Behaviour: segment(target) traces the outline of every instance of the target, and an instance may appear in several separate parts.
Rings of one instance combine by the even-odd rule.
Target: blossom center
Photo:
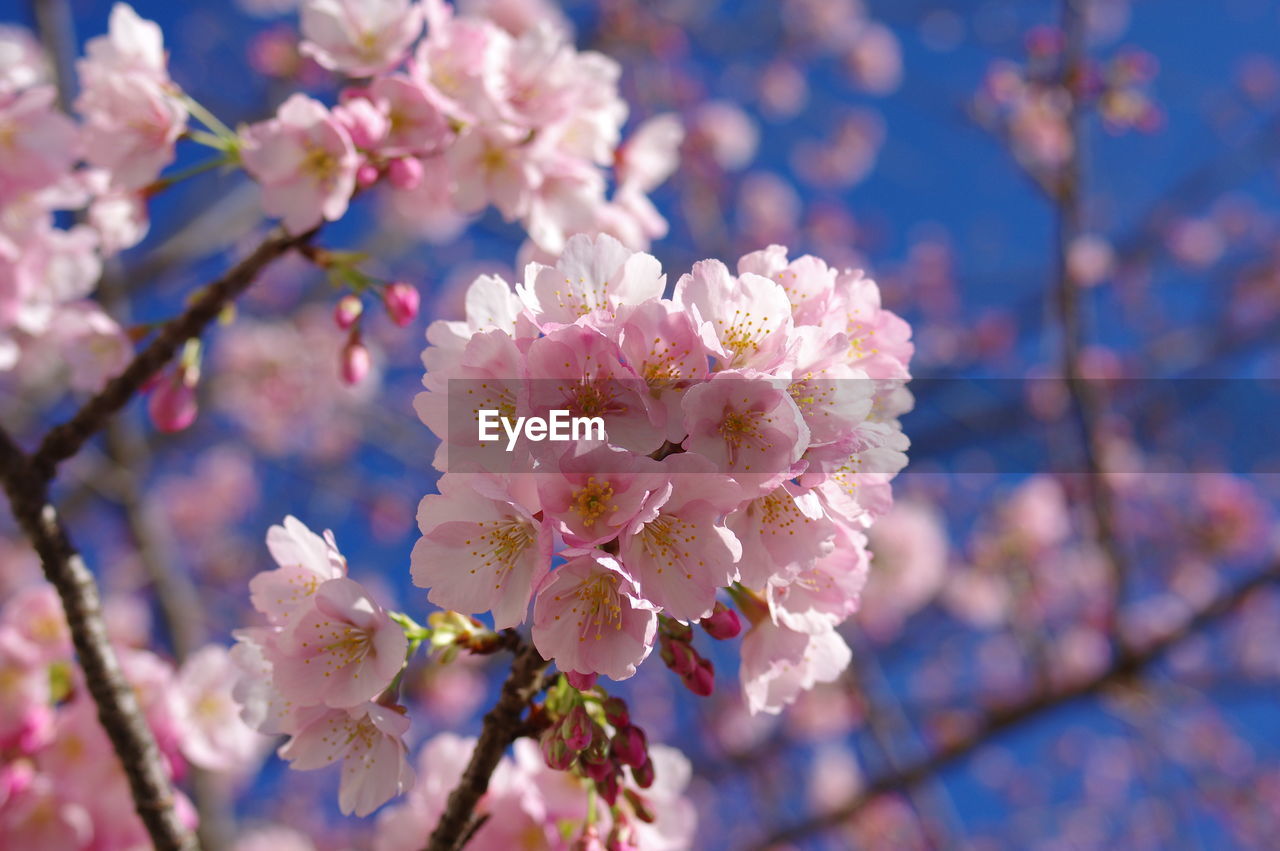
[[[585,526],[590,527],[605,513],[614,511],[617,507],[611,502],[614,492],[611,484],[606,481],[602,482],[593,477],[589,477],[585,486],[575,492],[571,507],[582,519]]]

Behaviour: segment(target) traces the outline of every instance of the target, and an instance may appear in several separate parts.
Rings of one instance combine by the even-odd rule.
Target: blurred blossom
[[[782,177],[769,172],[751,172],[743,178],[739,192],[738,212],[741,228],[750,242],[759,245],[786,242],[799,223],[802,205],[799,195],[795,188]]]
[[[705,149],[722,170],[738,171],[750,164],[755,155],[759,139],[759,132],[755,121],[739,107],[729,101],[709,101],[699,107],[691,122],[689,145],[696,149]]]
[[[361,431],[361,408],[377,391],[377,373],[353,388],[342,383],[338,372],[339,356],[345,337],[334,328],[327,307],[318,304],[299,313],[294,319],[271,322],[244,318],[219,333],[214,346],[213,402],[221,412],[236,421],[257,448],[271,455],[302,453],[319,457],[333,457],[350,450]]]
[[[854,110],[842,119],[832,137],[824,142],[805,142],[797,144],[792,155],[792,167],[801,178],[811,184],[821,186],[850,187],[860,182],[871,172],[885,138],[885,125],[878,114],[864,110]]]
[[[947,534],[940,515],[935,508],[925,503],[905,499],[896,501],[894,508],[869,531],[872,565],[858,615],[859,623],[875,638],[886,640],[896,635],[908,617],[930,602],[945,582],[948,557]]]
[[[803,73],[793,64],[782,61],[777,61],[766,66],[762,72],[759,85],[759,96],[764,113],[771,118],[778,120],[793,118],[806,108],[809,97],[808,85]]]
[[[839,746],[828,746],[817,751],[809,769],[808,786],[808,800],[813,811],[824,811],[834,809],[857,794],[864,781],[856,756],[849,749]]]
[[[845,51],[843,59],[846,68],[859,88],[872,94],[884,96],[891,93],[899,87],[903,72],[903,63],[899,41],[890,29],[878,23],[867,23],[858,33]]]
[[[1084,286],[1093,286],[1102,282],[1110,276],[1114,267],[1115,258],[1112,246],[1102,237],[1090,234],[1077,237],[1070,246],[1068,252],[1068,267],[1074,281]]]
[[[1169,251],[1177,261],[1193,268],[1206,268],[1217,263],[1226,250],[1226,244],[1216,223],[1208,219],[1183,219],[1171,225],[1166,233],[1166,243]]]

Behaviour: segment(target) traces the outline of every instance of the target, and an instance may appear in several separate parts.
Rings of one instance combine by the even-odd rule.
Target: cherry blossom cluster
[[[911,405],[905,388],[912,348],[907,323],[880,306],[877,285],[859,272],[842,272],[809,255],[791,261],[778,245],[741,257],[736,275],[717,260],[699,262],[664,299],[667,281],[657,260],[603,234],[572,236],[556,266],[531,263],[517,288],[494,276],[477,278],[467,295],[465,320],[430,325],[424,386],[415,403],[419,416],[441,440],[439,494],[425,496],[418,511],[422,537],[413,551],[412,576],[438,606],[468,614],[490,613],[498,630],[526,622],[532,602],[532,638],[538,650],[583,687],[599,676],[628,679],[663,636],[664,655],[694,691],[707,691],[710,677],[692,671],[709,662],[672,647],[690,648],[688,633],[669,624],[698,622],[716,612],[717,593],[725,588],[751,626],[742,643],[741,681],[753,711],[777,712],[802,690],[837,676],[851,656],[836,627],[855,610],[868,565],[865,529],[891,505],[890,479],[905,463],[906,440],[896,418]],[[605,420],[606,440],[571,443],[525,442],[509,454],[477,444],[478,412],[487,408],[512,418],[560,409]]]
[[[301,93],[287,99],[272,119],[242,129],[237,150],[245,167],[262,186],[264,207],[295,233],[343,216],[355,192],[381,182],[389,187],[394,206],[421,219],[457,218],[494,206],[509,221],[520,221],[538,250],[559,253],[568,233],[604,230],[639,248],[666,232],[666,224],[646,195],[672,172],[683,133],[676,119],[663,115],[641,126],[624,146],[620,132],[629,112],[617,89],[620,66],[597,52],[577,52],[565,39],[565,31],[549,22],[515,36],[489,19],[458,14],[442,0],[305,0],[301,5],[302,52],[330,70],[352,79],[332,109]]]
[[[314,770],[339,761],[343,765],[339,801],[342,812],[364,816],[409,787],[413,778],[403,737],[410,723],[396,699],[398,680],[411,647],[404,628],[356,581],[347,576],[347,564],[330,532],[319,536],[292,516],[268,532],[267,545],[278,568],[256,575],[250,582],[251,602],[268,624],[239,630],[234,654],[242,672],[235,695],[244,707],[244,720],[262,733],[291,736],[279,753],[298,770]]]
[[[1062,70],[1064,38],[1060,30],[1043,26],[1032,30],[1026,36],[1027,59],[1025,65],[1005,60],[993,63],[972,105],[978,121],[1007,137],[1017,160],[1033,172],[1058,170],[1072,155],[1074,143],[1067,122],[1072,99],[1095,104],[1106,128],[1116,135],[1134,130],[1148,134],[1161,129],[1165,115],[1149,91],[1159,66],[1153,56],[1138,49],[1122,49],[1107,61],[1086,63],[1069,91],[1062,83]]]
[[[7,848],[126,849],[150,846],[149,837],[133,806],[128,782],[102,726],[73,653],[71,639],[58,597],[50,585],[29,585],[11,597],[0,612],[0,769],[0,832]],[[177,668],[160,656],[122,641],[129,636],[116,633],[121,662],[158,743],[165,766],[176,781],[194,767],[236,775],[256,767],[268,741],[243,723],[230,689],[236,669],[225,647],[205,645]],[[179,815],[194,827],[195,810],[182,792],[176,792]]]
[[[0,371],[17,366],[46,373],[51,362],[66,366],[72,387],[92,390],[123,366],[132,345],[116,323],[89,297],[102,274],[102,260],[138,243],[149,229],[145,200],[159,173],[174,157],[174,143],[187,127],[188,111],[183,94],[169,78],[162,35],[156,24],[142,19],[126,4],[117,4],[111,11],[108,34],[90,39],[76,67],[80,93],[74,103],[75,119],[62,111],[46,57],[27,30],[8,27],[0,31]],[[60,228],[54,216],[61,211],[81,211],[80,223]]]
[[[438,738],[423,749],[417,782],[408,761],[406,735],[411,723],[399,686],[407,663],[424,642],[450,663],[459,653],[486,654],[499,649],[500,637],[477,622],[455,612],[436,612],[421,627],[406,615],[384,610],[368,589],[348,576],[348,566],[330,532],[322,537],[291,516],[268,532],[267,547],[278,566],[249,581],[252,604],[267,623],[236,632],[234,696],[242,708],[244,722],[264,734],[289,736],[278,752],[296,771],[341,764],[339,805],[344,814],[369,815],[384,802],[413,789],[407,800],[379,818],[378,847],[420,847],[439,817],[474,745],[452,737]],[[482,833],[498,847],[514,830],[552,834],[572,819],[585,837],[604,831],[633,844],[619,847],[683,847],[694,827],[688,804],[680,799],[690,769],[686,760],[663,748],[649,748],[644,733],[630,722],[625,705],[599,690],[582,692],[560,676],[529,722],[542,730],[542,752],[529,741],[517,745],[515,765],[505,764],[496,774],[488,804],[510,800],[519,819]],[[563,796],[544,797],[537,792],[547,770],[568,771]],[[634,839],[668,832],[679,840],[635,846]],[[608,808],[598,813],[589,803],[594,788]]]

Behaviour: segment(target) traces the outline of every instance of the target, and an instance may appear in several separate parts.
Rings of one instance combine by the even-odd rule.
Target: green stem
[[[237,140],[237,134],[211,112],[184,91],[179,97],[192,116],[198,120],[217,136],[229,143]]]

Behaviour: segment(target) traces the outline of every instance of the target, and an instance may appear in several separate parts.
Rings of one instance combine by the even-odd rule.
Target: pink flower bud
[[[618,767],[607,757],[598,761],[593,761],[589,757],[593,754],[589,751],[584,753],[580,765],[582,772],[589,778],[598,782],[616,773]]]
[[[612,741],[612,753],[621,763],[634,767],[641,765],[648,759],[646,738],[642,730],[634,726],[626,726],[617,730]]]
[[[710,696],[714,690],[714,668],[711,662],[705,659],[698,659],[698,663],[691,672],[683,677],[683,681],[687,688],[695,694],[704,697]]]
[[[583,750],[590,745],[594,737],[593,731],[594,723],[585,708],[580,704],[576,704],[565,717],[560,726],[560,734],[567,747],[575,752]]]
[[[563,739],[557,734],[556,729],[552,728],[544,733],[539,741],[544,761],[550,769],[561,771],[567,770],[572,766],[575,757],[573,752],[568,747]]]
[[[617,772],[612,772],[606,776],[596,780],[596,788],[604,802],[611,807],[616,804],[620,790],[619,777]]]
[[[717,600],[712,614],[700,621],[701,625],[711,637],[720,640],[732,639],[740,633],[741,629],[740,620],[736,612],[726,606],[721,602]]]
[[[629,712],[626,704],[621,698],[615,697],[610,697],[603,702],[603,708],[607,722],[616,728],[624,727],[630,725]]]
[[[335,308],[334,321],[338,328],[345,331],[350,329],[363,312],[363,303],[355,294],[347,294],[340,299]]]
[[[369,351],[357,338],[353,337],[348,342],[341,352],[340,373],[342,379],[346,384],[354,386],[362,381],[367,375],[371,367],[371,357]]]
[[[584,674],[574,671],[570,671],[565,673],[569,684],[580,691],[590,690],[595,685],[597,678],[597,674],[593,673]]]
[[[395,188],[405,190],[411,190],[417,187],[421,182],[424,170],[422,164],[418,159],[410,157],[403,157],[392,160],[388,167],[388,179]]]
[[[368,188],[376,183],[379,177],[379,171],[377,167],[371,163],[366,162],[358,167],[356,174],[356,180],[358,185],[362,188]]]
[[[593,825],[587,825],[580,836],[574,843],[572,847],[573,851],[606,851],[605,847],[601,841],[599,835],[597,828]]]
[[[647,788],[651,787],[654,781],[654,768],[651,760],[647,760],[638,767],[633,767],[632,772],[633,777],[637,785],[641,788]]]
[[[682,676],[690,674],[696,666],[698,657],[689,645],[681,641],[670,640],[663,636],[660,653],[665,664],[676,673]]]
[[[185,380],[185,371],[180,369],[154,386],[148,400],[148,411],[150,418],[157,429],[166,433],[175,433],[186,429],[194,422],[198,411],[195,389]]]
[[[418,291],[408,283],[400,282],[394,282],[387,287],[384,294],[384,304],[389,316],[396,325],[403,327],[412,322],[418,315],[420,304],[420,297]]]

